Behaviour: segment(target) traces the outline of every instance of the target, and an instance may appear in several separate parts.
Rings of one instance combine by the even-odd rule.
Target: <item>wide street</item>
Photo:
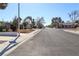
[[[74,34],[65,32],[63,30],[59,29],[46,28],[44,29],[39,33],[33,37],[33,38],[28,41],[23,43],[23,44],[18,47],[13,51],[9,54],[7,55],[10,56],[79,56],[79,35]]]

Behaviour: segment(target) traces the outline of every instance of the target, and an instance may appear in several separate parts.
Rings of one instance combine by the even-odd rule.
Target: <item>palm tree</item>
[[[4,10],[7,6],[9,4],[5,3],[0,3],[0,9]],[[1,31],[2,29],[0,27],[0,29]],[[2,27],[4,26],[0,26]]]
[[[0,9],[5,9],[7,7],[8,3],[0,3]]]

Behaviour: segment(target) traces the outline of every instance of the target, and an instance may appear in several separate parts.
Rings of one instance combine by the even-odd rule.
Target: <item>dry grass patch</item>
[[[35,30],[31,29],[20,29],[19,32],[24,33],[29,33]]]

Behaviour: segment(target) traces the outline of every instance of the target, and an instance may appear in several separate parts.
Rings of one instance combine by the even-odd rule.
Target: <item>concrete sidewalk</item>
[[[19,38],[17,39],[17,43],[19,43],[19,44],[12,48],[8,51],[3,54],[3,56],[8,55],[10,53],[22,44],[30,39],[42,30],[43,29],[36,29],[36,30],[30,33],[21,33]]]
[[[79,31],[69,30],[65,30],[63,31],[75,34],[79,34]]]

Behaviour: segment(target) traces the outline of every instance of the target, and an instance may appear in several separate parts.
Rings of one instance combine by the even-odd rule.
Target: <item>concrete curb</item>
[[[26,38],[21,42],[19,42],[19,44],[9,50],[2,55],[2,56],[6,56],[16,49],[17,48],[22,44],[30,39],[41,31],[43,29],[39,29],[37,30],[36,30],[28,34]]]

